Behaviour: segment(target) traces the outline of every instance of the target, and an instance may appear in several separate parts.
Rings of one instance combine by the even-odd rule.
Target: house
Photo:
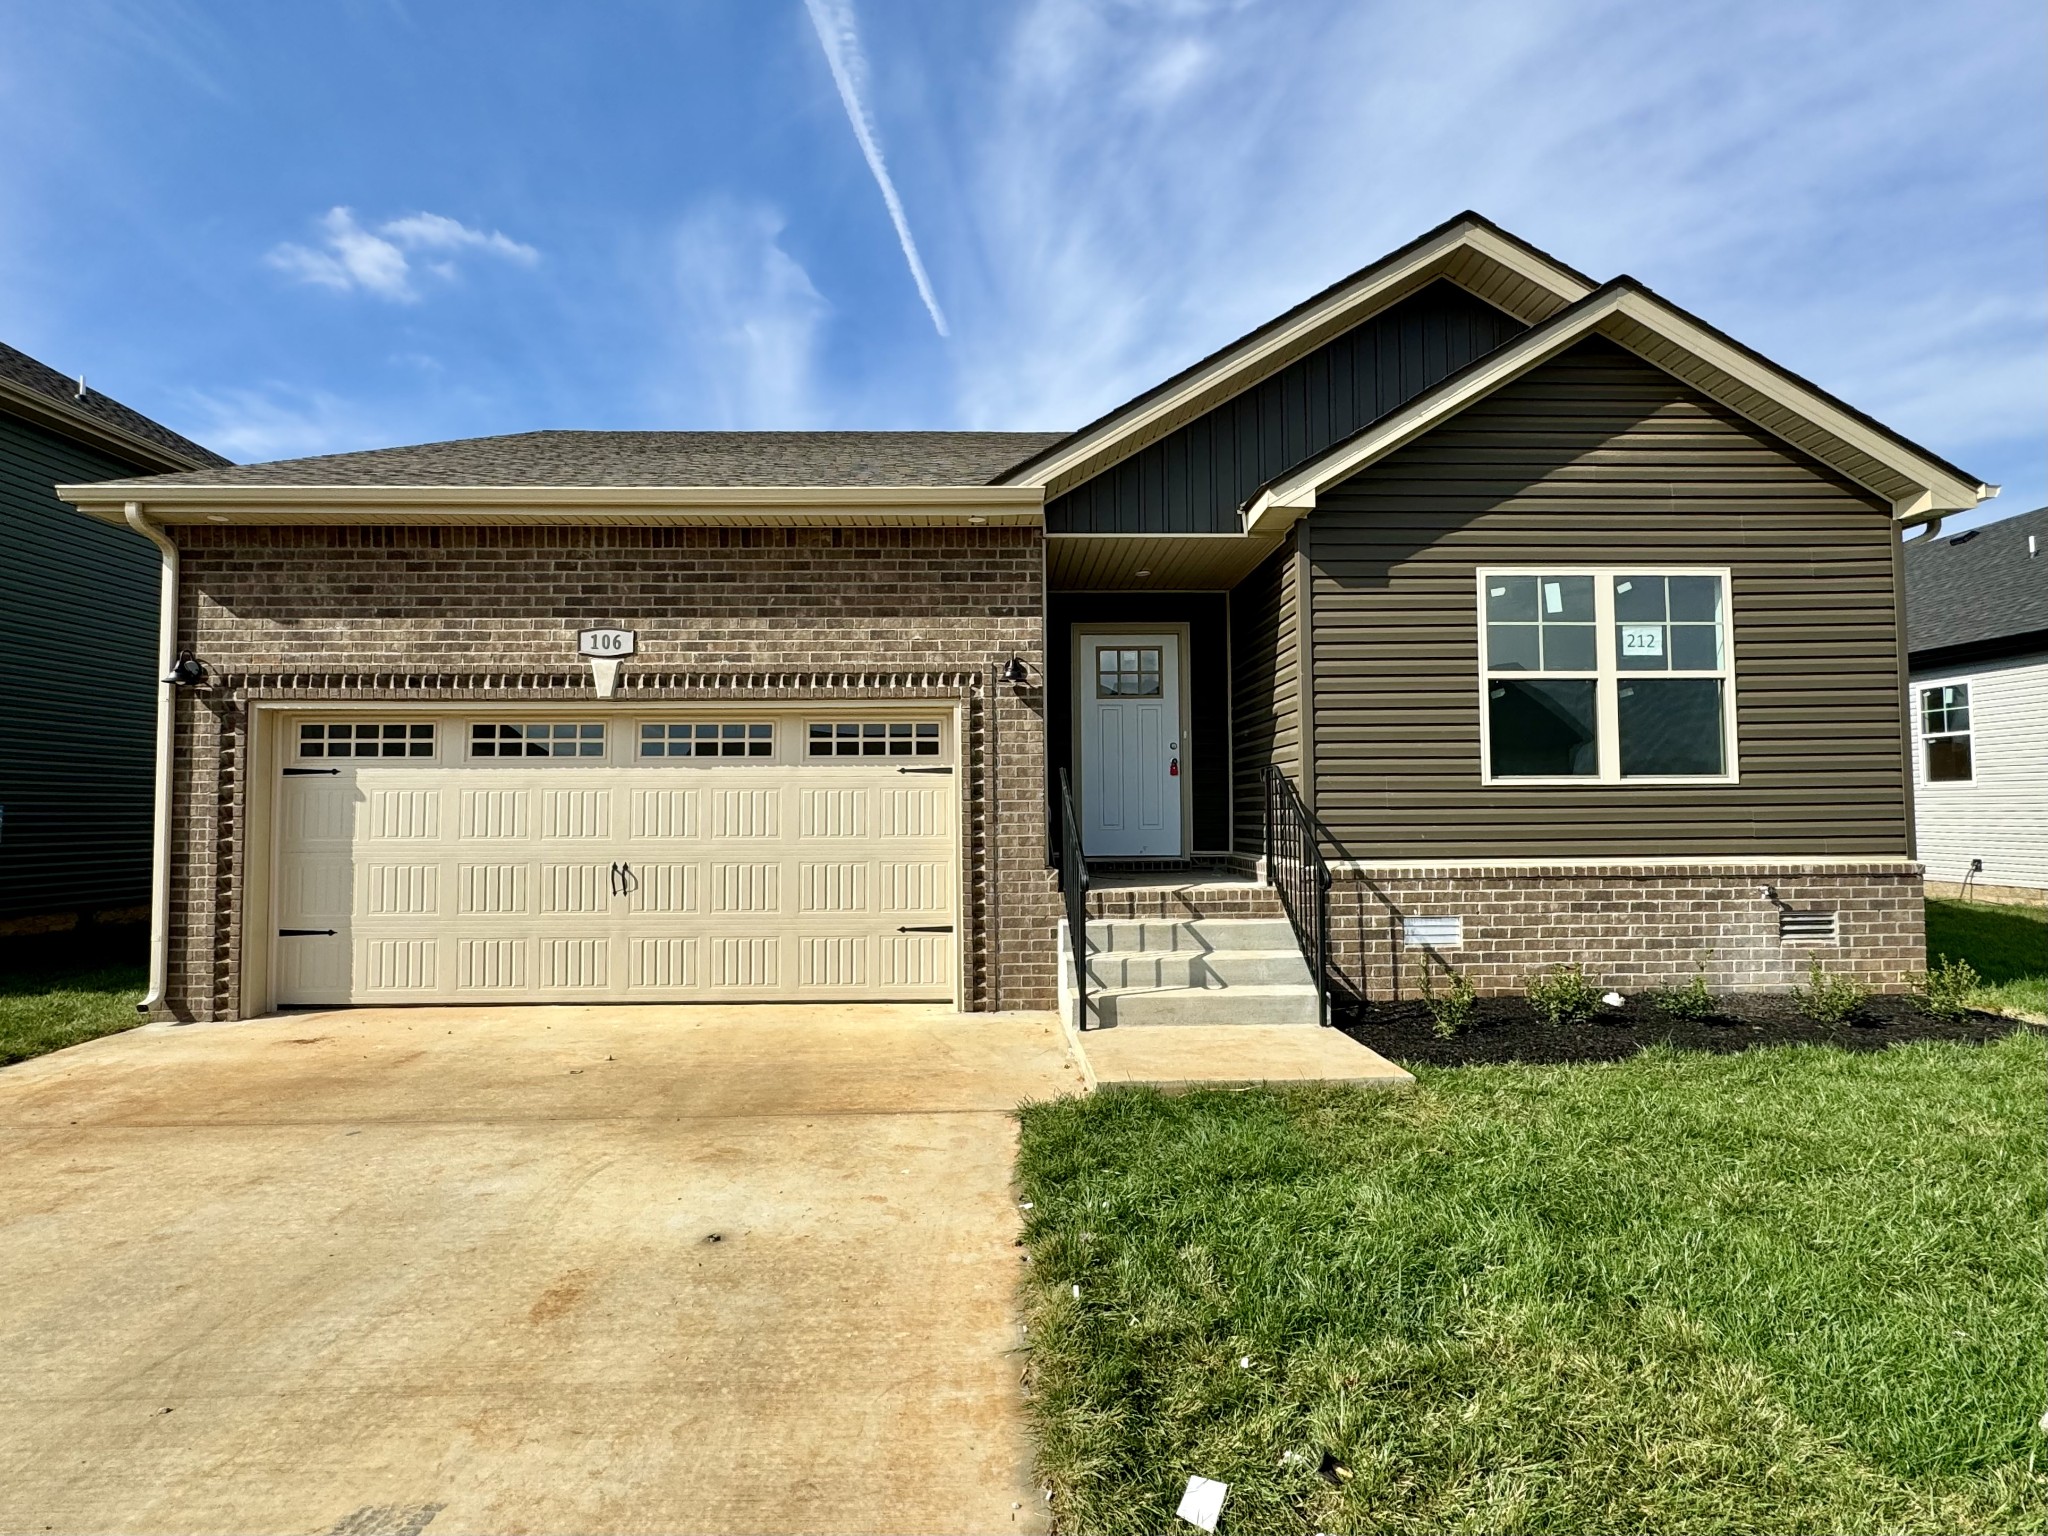
[[[1059,995],[1060,924],[1089,918],[1096,1022],[1138,1018],[1144,993],[1291,1009],[1305,966],[1369,1000],[1411,990],[1431,964],[1498,991],[1563,960],[1625,987],[1691,975],[1725,986],[1785,986],[1813,960],[1886,987],[1923,961],[1899,614],[1901,530],[1974,505],[1993,490],[1623,276],[1597,283],[1474,214],[1455,218],[1076,432],[1058,433],[541,432],[66,487],[83,512],[149,533],[180,596],[166,663],[184,651],[160,875],[159,1011],[226,1019],[281,1005],[442,1000],[929,998],[973,1010],[1047,1007]]]
[[[1905,544],[1915,814],[1919,852],[1932,890],[1952,894],[1958,889],[2038,901],[2048,892],[2048,507],[1943,538],[1931,532]]]
[[[155,663],[158,650],[158,561],[134,533],[81,520],[55,497],[57,483],[219,467],[227,460],[13,348],[0,343],[0,645],[10,660],[5,732],[0,734],[0,934],[51,931],[89,920],[134,921],[134,909],[149,901]]]

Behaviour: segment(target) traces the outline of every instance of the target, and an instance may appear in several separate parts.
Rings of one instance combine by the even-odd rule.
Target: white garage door
[[[276,967],[278,1003],[906,999],[951,1000],[955,993],[958,874],[951,720],[939,716],[880,713],[848,715],[591,718],[305,716],[288,722],[279,799]]]

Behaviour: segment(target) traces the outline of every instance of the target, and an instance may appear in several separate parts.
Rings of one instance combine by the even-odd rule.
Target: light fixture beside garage
[[[207,681],[208,673],[204,664],[198,660],[190,650],[180,652],[179,657],[163,680],[180,687],[190,687],[203,685]]]
[[[1014,654],[1004,667],[1000,675],[1000,681],[1015,686],[1021,686],[1028,682],[1028,670],[1025,663]]]

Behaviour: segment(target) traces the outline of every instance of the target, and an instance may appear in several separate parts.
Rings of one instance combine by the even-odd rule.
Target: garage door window
[[[938,722],[914,722],[836,721],[811,723],[808,728],[808,755],[813,758],[836,757],[866,757],[937,756],[941,752]]]
[[[307,722],[299,726],[298,752],[299,758],[431,758],[434,754],[434,725],[429,723],[349,721],[345,722]]]
[[[604,724],[583,722],[527,723],[478,722],[471,725],[470,754],[473,758],[599,758],[605,754]]]
[[[774,728],[771,722],[665,722],[640,725],[639,754],[642,759],[772,757],[774,747]]]

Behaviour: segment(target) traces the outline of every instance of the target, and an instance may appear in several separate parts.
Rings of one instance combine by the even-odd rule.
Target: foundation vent
[[[1406,947],[1441,949],[1462,946],[1462,917],[1427,916],[1423,917],[1408,917],[1403,920],[1403,942]]]
[[[1779,939],[1782,945],[1833,945],[1839,941],[1838,913],[1831,911],[1801,911],[1781,910],[1779,914]]]

